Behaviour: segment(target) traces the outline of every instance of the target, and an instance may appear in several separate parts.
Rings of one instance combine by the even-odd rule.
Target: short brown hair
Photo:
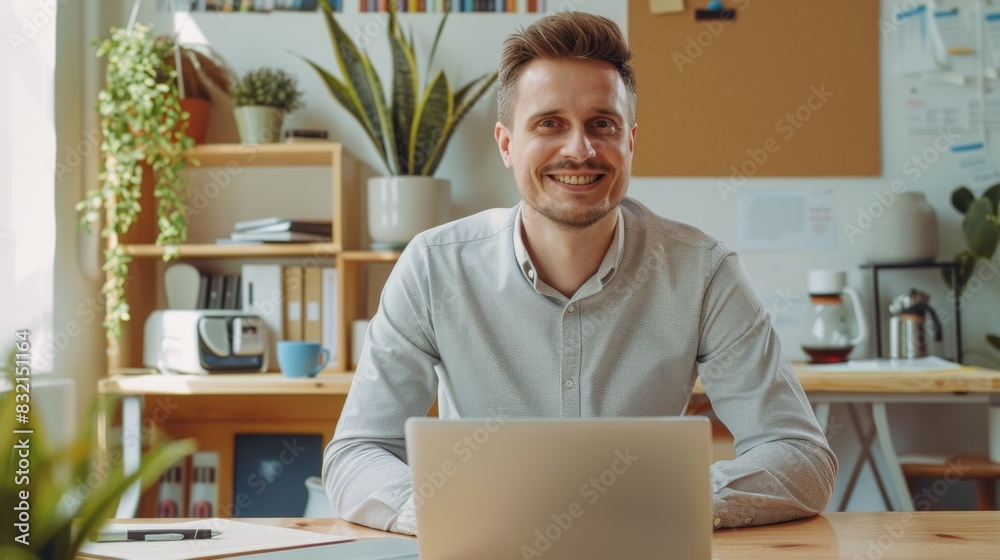
[[[636,82],[633,70],[629,63],[633,55],[619,26],[606,17],[580,12],[560,12],[540,19],[523,30],[510,36],[506,39],[499,69],[498,86],[498,118],[506,126],[510,126],[518,78],[526,65],[537,59],[561,60],[577,58],[609,62],[616,70],[624,81],[628,97],[629,120],[635,123],[636,93]]]

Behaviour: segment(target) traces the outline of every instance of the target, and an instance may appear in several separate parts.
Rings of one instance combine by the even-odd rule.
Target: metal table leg
[[[141,459],[142,447],[142,432],[141,425],[143,398],[139,396],[125,396],[122,401],[122,436],[123,458],[123,473],[125,477],[138,471]],[[141,485],[138,480],[122,494],[115,517],[122,519],[136,517],[141,493]]]
[[[876,402],[871,405],[874,425],[877,433],[879,446],[887,467],[889,479],[892,483],[902,511],[914,511],[914,504],[891,439],[891,434],[884,402]]]

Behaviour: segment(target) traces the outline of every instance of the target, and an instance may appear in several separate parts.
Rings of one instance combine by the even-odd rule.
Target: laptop
[[[711,485],[709,475],[711,437],[710,422],[704,417],[655,418],[442,420],[430,418],[410,418],[405,425],[407,454],[412,473],[417,516],[418,547],[420,560],[522,560],[641,559],[704,560],[711,559]]]

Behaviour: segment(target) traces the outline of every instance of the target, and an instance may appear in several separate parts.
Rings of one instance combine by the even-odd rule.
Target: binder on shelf
[[[198,518],[215,517],[218,510],[218,496],[217,475],[219,458],[217,452],[197,452],[192,455],[192,480],[190,492],[190,506],[188,517]]]
[[[268,362],[270,371],[277,371],[276,342],[283,339],[284,297],[282,287],[282,266],[277,264],[244,264],[241,270],[241,288],[240,293],[243,311],[259,315],[267,326],[268,346]]]
[[[302,341],[303,335],[303,266],[289,265],[282,268],[283,288],[285,303],[283,318],[283,340]]]
[[[197,306],[198,309],[208,309],[209,294],[211,279],[211,275],[205,273],[201,273],[200,278],[199,290]]]
[[[184,516],[185,476],[185,469],[186,459],[181,458],[164,472],[159,479],[156,506],[156,518],[178,518]]]
[[[304,267],[303,284],[303,340],[309,341],[322,342],[322,271],[318,266]]]
[[[225,286],[225,275],[212,275],[210,283],[207,309],[222,309],[223,298]]]
[[[330,363],[336,363],[338,351],[337,337],[338,315],[339,310],[338,299],[338,288],[337,269],[333,267],[325,267],[321,269],[322,293],[322,345],[329,350],[331,354]]]
[[[240,301],[239,297],[240,285],[240,275],[236,274],[232,274],[228,275],[225,275],[225,286],[223,294],[222,308],[233,310],[240,309]]]

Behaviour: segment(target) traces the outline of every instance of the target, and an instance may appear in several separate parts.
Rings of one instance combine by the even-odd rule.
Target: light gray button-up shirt
[[[653,416],[682,415],[698,375],[716,413],[735,437],[736,460],[716,462],[711,468],[715,527],[772,523],[817,514],[828,504],[838,465],[772,328],[764,305],[736,254],[698,229],[658,216],[628,197],[619,206],[618,228],[599,270],[569,299],[538,279],[521,236],[519,207],[486,211],[421,234],[406,247],[384,288],[378,312],[371,322],[354,381],[334,437],[324,453],[324,486],[338,517],[383,530],[415,533],[415,512],[410,471],[405,462],[404,421],[412,416],[425,416],[437,397],[441,418]]]

